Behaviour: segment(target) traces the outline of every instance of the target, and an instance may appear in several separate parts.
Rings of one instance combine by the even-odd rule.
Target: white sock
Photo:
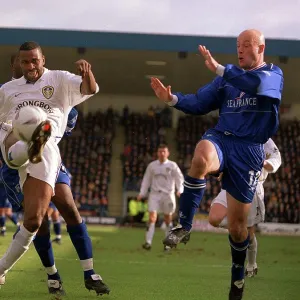
[[[8,161],[14,165],[14,166],[19,167],[23,165],[27,162],[28,158],[28,144],[22,141],[19,141],[17,142],[9,148],[8,153]]]
[[[166,223],[165,230],[165,236],[167,236],[172,227],[171,222],[168,226]]]
[[[88,271],[93,269],[93,258],[89,258],[91,259],[80,260],[80,261],[83,271]]]
[[[152,242],[155,230],[155,223],[150,223],[148,227],[148,229],[146,233],[146,242],[150,244],[152,244]]]
[[[45,269],[48,275],[53,275],[57,273],[57,269],[55,265],[55,264],[51,267],[46,267]]]
[[[14,265],[25,253],[29,248],[29,246],[31,243],[36,232],[32,233],[27,230],[22,224],[19,231],[15,234],[15,235],[8,249],[5,254],[4,254],[0,260],[0,276],[6,274]]]
[[[247,268],[252,268],[256,267],[256,263],[257,249],[257,240],[255,234],[253,238],[249,243],[249,247],[247,252],[248,260]]]

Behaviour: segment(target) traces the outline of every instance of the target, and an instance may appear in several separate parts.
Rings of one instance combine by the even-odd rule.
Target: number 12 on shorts
[[[256,171],[252,170],[250,171],[249,172],[250,177],[249,182],[249,186],[251,190],[255,191],[258,181],[259,178],[261,174],[261,171],[254,172]]]

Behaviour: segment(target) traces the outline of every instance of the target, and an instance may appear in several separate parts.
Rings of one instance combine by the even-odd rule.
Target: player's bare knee
[[[149,223],[156,223],[157,219],[157,215],[156,212],[150,212],[149,215]]]
[[[164,215],[164,221],[166,225],[170,225],[170,224],[172,221],[172,215]]]
[[[244,239],[244,234],[246,229],[247,231],[246,227],[239,223],[233,223],[228,226],[228,228],[230,235],[233,239],[233,240],[237,242],[245,240]]]
[[[30,232],[37,232],[40,227],[42,223],[43,218],[44,217],[40,216],[35,215],[37,216],[32,216],[25,219],[24,220],[23,224],[26,229]]]
[[[208,161],[203,155],[199,154],[195,154],[192,160],[191,167],[189,174],[193,177],[200,177],[206,175],[208,168]]]
[[[221,222],[221,220],[220,220],[213,214],[209,214],[209,218],[208,220],[211,226],[212,225],[214,227],[219,227],[219,226]]]

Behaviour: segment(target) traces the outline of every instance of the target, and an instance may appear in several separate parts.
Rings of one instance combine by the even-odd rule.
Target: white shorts
[[[43,152],[42,158],[41,162],[37,164],[33,164],[29,162],[29,161],[22,166],[18,168],[20,180],[20,184],[21,188],[22,188],[28,174],[32,177],[36,178],[47,183],[52,187],[54,196],[55,183],[57,178],[61,163],[61,158],[59,149],[56,143],[54,138],[50,138],[45,145]],[[0,129],[0,143],[1,147],[2,155],[7,165],[10,166],[9,162],[7,161],[4,141],[5,139],[11,131],[11,125],[4,124],[7,125]]]
[[[152,191],[154,192],[150,192],[148,199],[148,212],[152,212],[156,211],[158,213],[162,213],[166,215],[172,214],[175,212],[176,206],[176,200],[175,195],[174,193],[170,194],[165,193],[161,192],[156,192]]]
[[[262,222],[264,222],[265,214],[264,195],[264,191],[263,184],[259,182],[257,186],[256,192],[253,199],[249,213],[248,217],[247,226],[251,227]],[[220,204],[227,208],[227,206],[226,191],[222,189],[215,199],[213,200],[211,205],[215,204],[216,203]],[[223,224],[227,224],[227,220],[223,220],[225,221],[221,223]]]

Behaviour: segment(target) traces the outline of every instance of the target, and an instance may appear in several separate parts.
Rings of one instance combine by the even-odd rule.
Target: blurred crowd
[[[112,153],[112,142],[115,132],[115,113],[111,108],[104,112],[99,111],[93,114],[89,114],[85,117],[79,112],[78,120],[75,128],[70,136],[63,138],[59,145],[61,150],[62,160],[70,172],[72,177],[72,189],[74,198],[77,206],[80,210],[87,211],[95,211],[102,216],[106,216],[108,213],[107,209],[108,205],[107,193],[110,180],[110,165]]]
[[[122,123],[124,126],[125,144],[122,156],[123,164],[124,190],[138,191],[139,190],[144,173],[147,166],[152,160],[156,159],[157,146],[162,143],[166,143],[166,128],[171,126],[171,120],[170,109],[166,108],[165,109],[149,107],[148,112],[142,113],[130,112],[127,106],[123,110]]]

